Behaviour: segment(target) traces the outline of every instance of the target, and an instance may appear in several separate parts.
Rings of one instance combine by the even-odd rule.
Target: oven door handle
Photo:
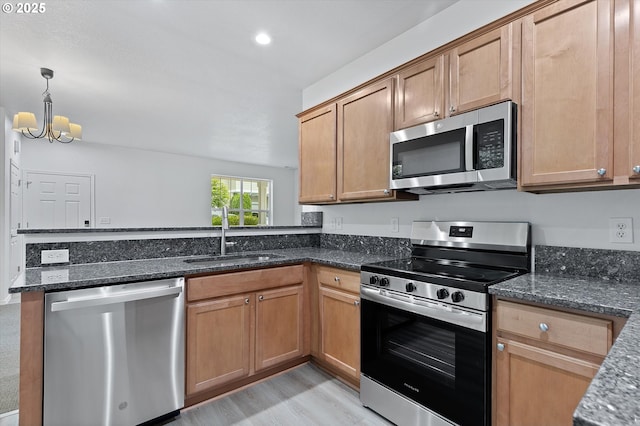
[[[471,329],[485,333],[487,332],[487,314],[485,313],[466,311],[456,307],[448,308],[426,302],[422,302],[418,300],[406,301],[396,298],[390,293],[386,295],[381,294],[380,290],[361,286],[361,298],[367,300],[414,313],[422,316],[439,320],[459,326]]]

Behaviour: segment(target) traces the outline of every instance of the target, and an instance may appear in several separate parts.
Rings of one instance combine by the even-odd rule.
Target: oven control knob
[[[452,301],[457,303],[463,301],[464,299],[464,294],[461,292],[457,291],[453,293],[452,293],[451,297]]]
[[[412,292],[416,290],[416,286],[411,282],[410,282],[406,284],[405,288],[407,292]]]
[[[375,275],[374,275],[372,276],[371,276],[369,281],[371,285],[374,285],[378,283],[379,281],[379,277]]]
[[[384,287],[388,287],[390,284],[389,279],[385,277],[384,277],[380,279],[380,286]]]
[[[446,288],[442,288],[437,290],[436,295],[438,299],[446,299],[449,295],[449,293],[447,289]]]

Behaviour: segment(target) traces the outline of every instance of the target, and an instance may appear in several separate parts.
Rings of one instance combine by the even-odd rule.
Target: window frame
[[[229,209],[229,213],[235,214],[237,211],[240,219],[240,220],[238,225],[229,225],[235,227],[252,226],[250,227],[269,226],[273,226],[273,179],[249,177],[245,176],[237,176],[211,173],[210,176],[210,181],[216,178],[223,181],[227,179],[230,180],[235,180],[240,182],[240,204],[238,209],[234,209],[232,210],[230,205],[232,194],[231,188],[227,188],[229,192],[229,200],[226,205]],[[268,205],[267,209],[253,209],[248,210],[244,209],[242,200],[245,193],[245,184],[249,182],[253,183],[258,182],[266,182],[268,186],[267,190],[268,196]],[[245,214],[257,213],[259,218],[261,214],[265,214],[267,222],[266,224],[246,225],[244,223]],[[219,208],[211,207],[211,219],[214,215],[214,210],[218,210]],[[211,190],[211,182],[209,186]],[[247,193],[252,194],[252,192]]]

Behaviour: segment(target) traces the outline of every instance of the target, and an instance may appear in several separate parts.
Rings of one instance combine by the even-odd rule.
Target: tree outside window
[[[273,182],[269,180],[213,175],[211,175],[211,210],[213,226],[220,226],[222,222],[222,207],[227,206],[229,210],[229,225],[234,226],[247,226],[270,225],[272,214],[271,191]]]

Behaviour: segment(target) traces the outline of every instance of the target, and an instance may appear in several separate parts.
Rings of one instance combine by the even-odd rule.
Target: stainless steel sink
[[[228,255],[210,256],[197,258],[193,258],[184,260],[185,263],[194,264],[203,264],[215,266],[222,266],[262,262],[283,257],[279,255],[269,254],[249,254],[245,255],[239,254],[241,255]]]

